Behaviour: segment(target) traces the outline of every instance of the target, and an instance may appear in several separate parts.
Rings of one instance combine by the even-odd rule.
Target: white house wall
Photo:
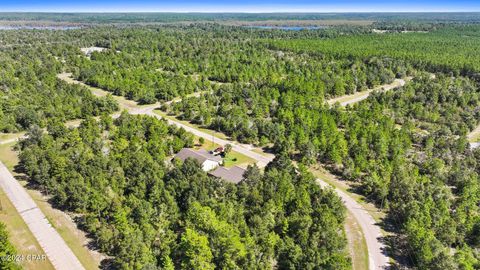
[[[219,163],[215,161],[209,160],[205,160],[207,161],[204,161],[202,165],[202,169],[207,172],[208,171],[212,170],[219,166]]]

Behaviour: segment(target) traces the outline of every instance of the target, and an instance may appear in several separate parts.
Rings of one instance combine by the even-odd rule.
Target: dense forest
[[[479,210],[477,153],[470,150],[464,135],[478,125],[479,87],[477,81],[464,77],[451,77],[452,73],[471,75],[475,70],[451,67],[445,75],[439,73],[435,76],[418,71],[422,68],[432,70],[411,60],[417,71],[408,70],[415,78],[412,82],[391,92],[374,93],[368,100],[345,110],[339,107],[326,105],[322,93],[314,92],[320,87],[314,87],[310,91],[308,82],[300,83],[300,87],[287,86],[292,80],[270,84],[222,85],[212,92],[198,97],[191,97],[162,108],[178,117],[223,132],[240,141],[262,145],[272,145],[276,153],[285,152],[306,164],[321,162],[347,179],[357,182],[362,193],[388,211],[388,221],[395,229],[399,237],[392,240],[393,253],[421,269],[452,269],[458,267],[466,269],[479,267],[478,240]],[[383,61],[389,58],[367,56],[358,60]],[[307,56],[309,60],[327,56],[315,54]],[[394,61],[403,64],[407,59],[400,58]]]
[[[282,31],[197,23],[180,25],[116,27],[107,26],[63,31],[18,31],[1,34],[7,48],[1,50],[0,103],[0,131],[28,130],[28,138],[20,143],[21,166],[33,184],[52,195],[56,207],[82,214],[80,225],[94,237],[97,248],[114,257],[107,263],[116,268],[134,269],[162,267],[170,269],[213,268],[346,269],[351,268],[343,228],[345,210],[333,192],[318,187],[308,169],[311,164],[321,164],[340,177],[353,183],[365,197],[387,212],[384,228],[394,233],[386,240],[391,254],[399,265],[420,269],[480,269],[480,181],[480,150],[470,149],[465,135],[480,123],[480,99],[478,45],[479,27],[458,22],[453,26],[437,22],[445,14],[437,14],[435,18],[415,21],[393,19],[370,26],[333,27],[304,31]],[[235,140],[266,147],[278,157],[263,171],[251,166],[243,182],[233,185],[210,178],[191,159],[183,164],[167,162],[181,147],[193,146],[193,135],[153,118],[124,114],[114,121],[107,114],[118,109],[112,97],[96,98],[84,87],[65,84],[55,77],[62,71],[72,72],[76,79],[142,103],[161,102],[165,112],[203,127],[223,132]],[[406,85],[389,91],[374,92],[364,101],[345,108],[327,103],[329,98],[356,93],[406,77],[414,77]],[[79,47],[104,46],[104,51],[85,56]],[[68,129],[61,122],[85,117],[79,128]],[[372,33],[373,27],[390,31],[386,33]],[[402,30],[429,31],[425,33],[401,33]],[[297,171],[291,160],[300,165]],[[182,98],[179,102],[164,102]]]
[[[53,196],[53,201],[60,207],[83,214],[82,226],[93,235],[99,249],[114,257],[112,267],[123,269],[140,269],[160,267],[167,269],[214,269],[218,268],[239,269],[270,269],[274,264],[283,269],[301,268],[306,269],[350,269],[350,263],[345,250],[346,241],[342,227],[345,211],[338,197],[330,190],[322,190],[316,184],[313,176],[304,170],[297,173],[287,156],[279,156],[262,174],[257,167],[249,168],[245,180],[238,186],[209,177],[194,160],[189,159],[183,164],[167,164],[166,158],[184,147],[193,145],[192,135],[151,117],[132,116],[125,113],[115,121],[107,117],[97,121],[91,118],[84,121],[78,129],[67,129],[61,124],[49,126],[47,134],[38,129],[31,130],[29,138],[21,142],[21,164],[33,182]]]
[[[44,128],[49,119],[57,119],[63,121],[95,116],[115,111],[119,108],[111,97],[99,98],[95,97],[87,88],[76,85],[70,85],[56,78],[62,67],[60,62],[56,60],[47,48],[38,47],[34,49],[23,48],[0,51],[0,132],[15,132],[27,129],[34,124]]]
[[[453,73],[453,75],[474,76],[479,80],[480,64],[478,52],[480,48],[480,28],[476,25],[449,26],[423,33],[393,33],[357,35],[348,35],[325,40],[313,39],[278,40],[271,42],[272,48],[294,50],[300,52],[307,52],[332,55],[339,57],[365,58],[374,56],[385,57],[407,60],[418,68],[435,72]]]
[[[346,59],[335,59],[331,57],[313,57],[269,50],[263,44],[246,39],[242,40],[233,39],[230,34],[235,32],[238,37],[247,38],[249,33],[222,26],[218,32],[209,27],[190,30],[180,29],[157,30],[153,29],[131,29],[121,32],[119,39],[112,42],[110,51],[94,54],[89,58],[72,58],[75,74],[77,78],[90,84],[143,103],[153,103],[158,100],[166,100],[200,91],[210,91],[221,88],[226,83],[231,84],[235,87],[253,88],[262,86],[289,89],[305,88],[303,91],[314,92],[321,97],[329,97],[350,94],[378,85],[390,82],[394,79],[406,76],[413,69],[406,63],[373,58],[365,61],[357,61]]]

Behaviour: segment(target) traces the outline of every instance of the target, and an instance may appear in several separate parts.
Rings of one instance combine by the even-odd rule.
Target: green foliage
[[[99,115],[103,113],[110,113],[118,109],[117,104],[111,97],[99,98],[93,96],[88,89],[75,85],[70,85],[55,78],[60,68],[58,63],[44,48],[37,51],[31,50],[20,50],[9,53],[0,52],[0,132],[15,132],[26,129],[33,125],[46,126],[48,119],[55,119],[63,121]]]
[[[290,49],[301,52],[307,52],[331,55],[338,57],[351,57],[363,59],[369,58],[374,56],[381,57],[392,57],[410,62],[419,68],[426,69],[433,72],[451,72],[456,75],[473,75],[480,71],[480,63],[477,52],[480,50],[480,27],[477,25],[465,25],[467,26],[446,27],[426,33],[392,33],[343,36],[331,39],[316,40],[312,39],[308,40],[280,40],[272,41],[271,44],[278,49]]]
[[[180,245],[180,247],[182,254],[182,261],[181,265],[182,269],[191,269],[208,270],[215,269],[215,265],[211,262],[213,257],[209,244],[207,237],[199,234],[191,229],[187,228],[184,234],[182,234]]]
[[[9,241],[9,237],[8,233],[4,224],[0,222],[0,269],[8,269],[12,270],[21,269],[21,267],[15,263],[15,256],[17,255],[15,249],[11,243]]]
[[[274,265],[281,269],[349,269],[350,262],[345,251],[345,238],[342,228],[345,214],[339,198],[331,191],[320,189],[302,165],[296,172],[289,159],[294,158],[306,164],[320,162],[333,172],[355,182],[366,197],[388,211],[387,223],[401,241],[392,247],[393,254],[403,256],[407,265],[421,269],[475,269],[479,267],[479,253],[480,151],[469,149],[465,134],[477,125],[480,114],[478,75],[478,26],[441,27],[436,21],[446,15],[434,14],[409,23],[409,16],[400,21],[377,22],[375,26],[397,33],[367,34],[369,28],[336,28],[314,31],[264,31],[208,24],[156,27],[95,28],[66,31],[23,31],[0,34],[6,44],[37,44],[43,40],[71,43],[37,46],[33,50],[21,47],[2,52],[0,126],[3,131],[28,130],[28,139],[20,144],[23,169],[33,182],[53,196],[53,201],[60,207],[83,214],[82,226],[92,234],[99,249],[113,256],[113,266],[121,269],[180,268],[198,268],[271,269]],[[152,118],[124,115],[115,121],[105,115],[116,108],[111,98],[95,99],[85,88],[63,84],[54,75],[62,70],[71,71],[79,79],[142,103],[182,99],[162,106],[167,112],[200,125],[225,133],[237,141],[269,146],[278,157],[261,173],[257,167],[249,167],[244,181],[237,186],[212,179],[191,160],[173,165],[165,161],[182,148],[193,146],[193,135]],[[387,92],[374,92],[367,100],[345,108],[327,105],[326,100],[335,96],[354,93],[407,76],[415,76],[410,83]],[[108,47],[103,53],[94,52],[89,58],[78,55],[81,44]],[[66,129],[61,121],[75,118],[87,118],[77,129]],[[427,33],[400,33],[404,28],[431,31]],[[435,78],[423,71],[437,72]],[[102,115],[98,121],[89,116]],[[48,135],[37,125],[48,129]]]
[[[350,262],[345,250],[346,239],[342,228],[346,213],[339,199],[332,191],[320,189],[311,175],[304,170],[298,173],[294,170],[290,160],[286,158],[273,164],[262,175],[257,167],[249,167],[244,183],[237,186],[208,176],[194,160],[188,159],[182,164],[175,166],[167,162],[167,158],[176,152],[177,141],[182,142],[179,148],[192,145],[193,137],[181,129],[177,129],[152,117],[134,116],[124,113],[109,126],[101,125],[109,119],[101,121],[89,118],[82,122],[78,128],[68,129],[51,128],[54,132],[47,134],[39,130],[31,130],[29,138],[21,142],[21,164],[31,181],[53,196],[52,200],[59,207],[83,214],[82,226],[92,235],[101,251],[113,256],[112,263],[114,267],[122,269],[140,269],[154,267],[185,269],[270,269],[276,261],[284,269],[298,268],[307,269],[325,268],[350,269]],[[295,257],[289,255],[296,249]]]

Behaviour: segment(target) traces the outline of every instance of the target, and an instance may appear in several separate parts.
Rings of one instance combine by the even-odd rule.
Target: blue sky
[[[291,1],[281,0],[277,1],[273,0],[211,0],[203,1],[185,0],[172,0],[168,1],[162,0],[85,0],[81,1],[77,0],[0,0],[0,11],[48,11],[59,12],[63,11],[74,12],[140,12],[144,11],[151,12],[370,12],[396,12],[407,11],[421,12],[464,11],[480,11],[480,0],[401,0],[380,1],[376,0],[303,0]]]

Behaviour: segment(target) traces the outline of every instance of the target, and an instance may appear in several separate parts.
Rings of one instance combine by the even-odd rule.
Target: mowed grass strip
[[[352,269],[357,270],[363,270],[369,268],[369,258],[368,249],[364,235],[362,229],[353,216],[348,210],[347,212],[345,223],[345,230],[349,244],[347,245],[352,262]]]
[[[89,240],[86,236],[84,232],[77,228],[73,220],[65,213],[60,210],[53,208],[52,206],[40,192],[36,190],[27,189],[27,191],[32,198],[47,218],[51,224],[60,235],[76,256],[84,267],[88,270],[92,270],[99,269],[100,263],[105,256],[97,252],[89,250],[87,246]]]

